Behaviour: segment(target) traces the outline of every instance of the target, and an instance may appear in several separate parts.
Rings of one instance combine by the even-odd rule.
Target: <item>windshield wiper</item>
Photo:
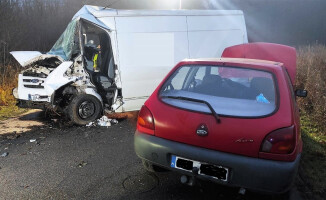
[[[196,99],[186,97],[178,96],[161,96],[164,97],[174,99],[183,100],[195,102],[199,103],[203,103],[203,104],[207,105],[210,110],[215,118],[217,122],[218,123],[222,122],[221,121],[219,116],[215,111],[213,108],[207,101]]]

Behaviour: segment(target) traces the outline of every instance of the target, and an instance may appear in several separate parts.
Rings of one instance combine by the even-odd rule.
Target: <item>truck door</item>
[[[84,66],[86,70],[90,76],[91,81],[95,86],[98,93],[102,98],[105,107],[111,107],[111,105],[115,103],[117,96],[116,73],[115,75],[116,67],[115,62],[114,55],[111,42],[110,34],[105,30],[92,23],[82,19],[81,26],[81,31],[83,54],[84,62]]]

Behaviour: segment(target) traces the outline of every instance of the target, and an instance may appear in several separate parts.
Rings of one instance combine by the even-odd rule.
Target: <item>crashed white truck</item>
[[[73,18],[64,32],[49,52],[43,53],[32,51],[15,51],[11,53],[15,58],[25,69],[18,76],[18,88],[13,89],[13,94],[17,100],[20,107],[30,108],[57,109],[66,114],[75,124],[84,125],[96,119],[104,112],[123,112],[139,110],[145,101],[163,78],[177,62],[186,58],[213,57],[219,57],[224,49],[229,46],[248,42],[244,17],[242,11],[234,10],[118,10],[92,6],[84,6]]]

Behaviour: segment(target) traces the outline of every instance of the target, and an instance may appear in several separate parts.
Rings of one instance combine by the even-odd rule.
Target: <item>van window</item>
[[[72,20],[68,25],[66,29],[51,49],[48,53],[49,54],[53,55],[57,55],[64,59],[65,60],[71,60],[71,58],[74,54],[78,54],[80,51],[79,44],[79,40],[77,27],[78,21],[76,20]]]
[[[106,76],[112,79],[114,78],[114,63],[113,54],[110,36],[106,31],[99,27],[93,24],[86,21],[83,21],[81,30],[83,38],[82,38],[84,49],[84,54],[86,63],[86,68],[90,73],[94,72],[98,72],[105,76]]]
[[[194,99],[207,101],[219,115],[242,117],[259,117],[268,115],[274,112],[276,105],[277,96],[275,86],[275,82],[272,73],[263,71],[245,68],[220,66],[182,66],[164,83],[161,89],[160,94],[162,101],[168,104],[185,109],[209,113],[211,112],[205,104],[186,100],[173,98],[171,97],[184,97]],[[179,76],[181,72],[188,75]]]

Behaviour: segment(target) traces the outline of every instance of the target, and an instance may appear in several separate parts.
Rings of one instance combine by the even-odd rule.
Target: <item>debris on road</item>
[[[36,142],[36,139],[30,139],[31,144],[32,143]]]
[[[96,120],[97,121],[91,122],[85,126],[89,127],[96,126],[108,127],[112,125],[113,124],[118,124],[118,121],[115,119],[111,119],[106,116],[102,116],[101,118]]]
[[[88,163],[84,161],[80,161],[82,162],[78,164],[78,167],[82,168],[83,167],[87,165]]]
[[[9,154],[10,153],[6,152],[2,154],[1,157],[5,157],[9,155]]]
[[[9,135],[8,134],[7,139],[12,140],[19,138],[21,136],[19,134],[15,134],[13,135]]]

